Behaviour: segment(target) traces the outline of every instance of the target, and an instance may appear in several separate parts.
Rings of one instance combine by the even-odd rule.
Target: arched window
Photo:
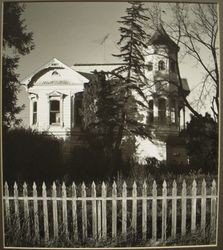
[[[154,104],[153,100],[150,100],[149,103],[149,107],[148,118],[148,122],[149,124],[153,123],[154,119]]]
[[[152,71],[153,69],[153,64],[154,63],[150,62],[148,64],[148,71]]]
[[[158,70],[160,71],[165,70],[165,62],[162,60],[161,59],[158,63]]]
[[[53,125],[59,125],[60,123],[60,101],[58,100],[50,100],[50,124]]]
[[[164,98],[160,98],[158,101],[158,119],[160,124],[162,124],[166,122],[166,100]]]
[[[33,101],[33,118],[32,123],[34,126],[37,122],[37,101]]]

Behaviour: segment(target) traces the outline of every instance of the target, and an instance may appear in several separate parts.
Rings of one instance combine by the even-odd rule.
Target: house
[[[181,139],[177,141],[181,123],[185,124],[185,109],[182,95],[187,96],[190,92],[188,84],[186,79],[180,79],[178,72],[178,63],[177,58],[180,47],[168,36],[161,24],[151,38],[148,44],[148,48],[144,51],[145,61],[146,66],[145,75],[147,79],[145,85],[142,90],[147,99],[148,108],[144,109],[139,107],[139,112],[143,117],[143,122],[149,126],[153,139],[143,139],[137,135],[138,152],[139,158],[143,160],[148,157],[154,157],[160,160],[171,159],[171,162],[183,163],[186,164],[186,152]],[[66,140],[69,146],[73,144],[81,143],[80,136],[84,132],[81,123],[80,109],[83,95],[87,89],[88,84],[95,80],[94,70],[101,71],[107,71],[115,68],[119,65],[113,64],[93,64],[75,65],[70,67],[54,58],[21,82],[25,85],[29,95],[30,103],[30,127],[39,131],[44,131]],[[175,138],[177,146],[175,146],[171,138]],[[167,152],[170,152],[171,156],[167,157]],[[137,96],[141,102],[146,102]],[[179,148],[180,153],[176,152]],[[170,145],[167,141],[171,141]]]

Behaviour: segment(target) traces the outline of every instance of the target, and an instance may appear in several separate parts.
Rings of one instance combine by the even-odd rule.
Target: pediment
[[[64,64],[55,58],[54,58],[37,70],[21,81],[21,84],[26,86],[29,88],[35,85],[43,85],[40,83],[44,82],[48,82],[47,86],[48,85],[50,84],[54,85],[54,81],[56,83],[60,81],[60,84],[67,84],[68,81],[71,84],[83,84],[89,82],[89,80],[85,77],[70,67]]]

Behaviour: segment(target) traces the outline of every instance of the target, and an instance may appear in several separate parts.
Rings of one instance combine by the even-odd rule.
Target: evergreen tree
[[[20,3],[11,2],[4,3],[3,30],[3,54],[2,73],[3,111],[3,125],[9,128],[12,124],[17,125],[20,121],[15,116],[21,111],[23,107],[17,106],[17,95],[19,91],[20,87],[18,78],[19,76],[16,72],[18,65],[20,56],[28,54],[34,48],[33,37],[32,32],[27,32],[27,28],[22,18],[22,14],[25,9],[25,5]]]
[[[121,37],[118,43],[120,47],[120,54],[113,55],[123,60],[124,64],[113,71],[111,73],[120,80],[120,85],[116,88],[116,92],[124,91],[124,100],[123,105],[121,109],[121,117],[116,144],[116,148],[120,148],[121,143],[124,135],[124,131],[135,134],[144,135],[148,136],[144,123],[140,123],[140,118],[138,111],[138,105],[142,105],[145,109],[147,104],[144,104],[140,99],[147,102],[142,89],[145,84],[146,76],[145,78],[144,71],[145,67],[144,62],[144,57],[143,53],[145,48],[147,47],[146,43],[148,39],[148,36],[144,29],[145,22],[149,19],[145,14],[146,10],[141,2],[136,2],[132,1],[134,2],[129,2],[131,6],[126,9],[126,15],[122,17],[120,21],[117,22],[121,24],[121,27],[119,29],[121,33]]]

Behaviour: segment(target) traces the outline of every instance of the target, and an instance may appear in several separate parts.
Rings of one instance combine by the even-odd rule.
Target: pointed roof
[[[85,77],[70,67],[66,65],[57,59],[56,58],[52,58],[51,60],[42,66],[27,77],[21,81],[21,85],[25,85],[28,87],[33,86],[35,83],[40,82],[46,82],[57,81],[61,83],[62,82],[66,82],[67,84],[71,83],[82,84],[90,81]]]
[[[161,23],[159,23],[159,26],[158,24],[157,29],[149,41],[149,45],[167,45],[171,47],[176,48],[178,50],[180,49],[178,45],[172,40],[166,32]]]

